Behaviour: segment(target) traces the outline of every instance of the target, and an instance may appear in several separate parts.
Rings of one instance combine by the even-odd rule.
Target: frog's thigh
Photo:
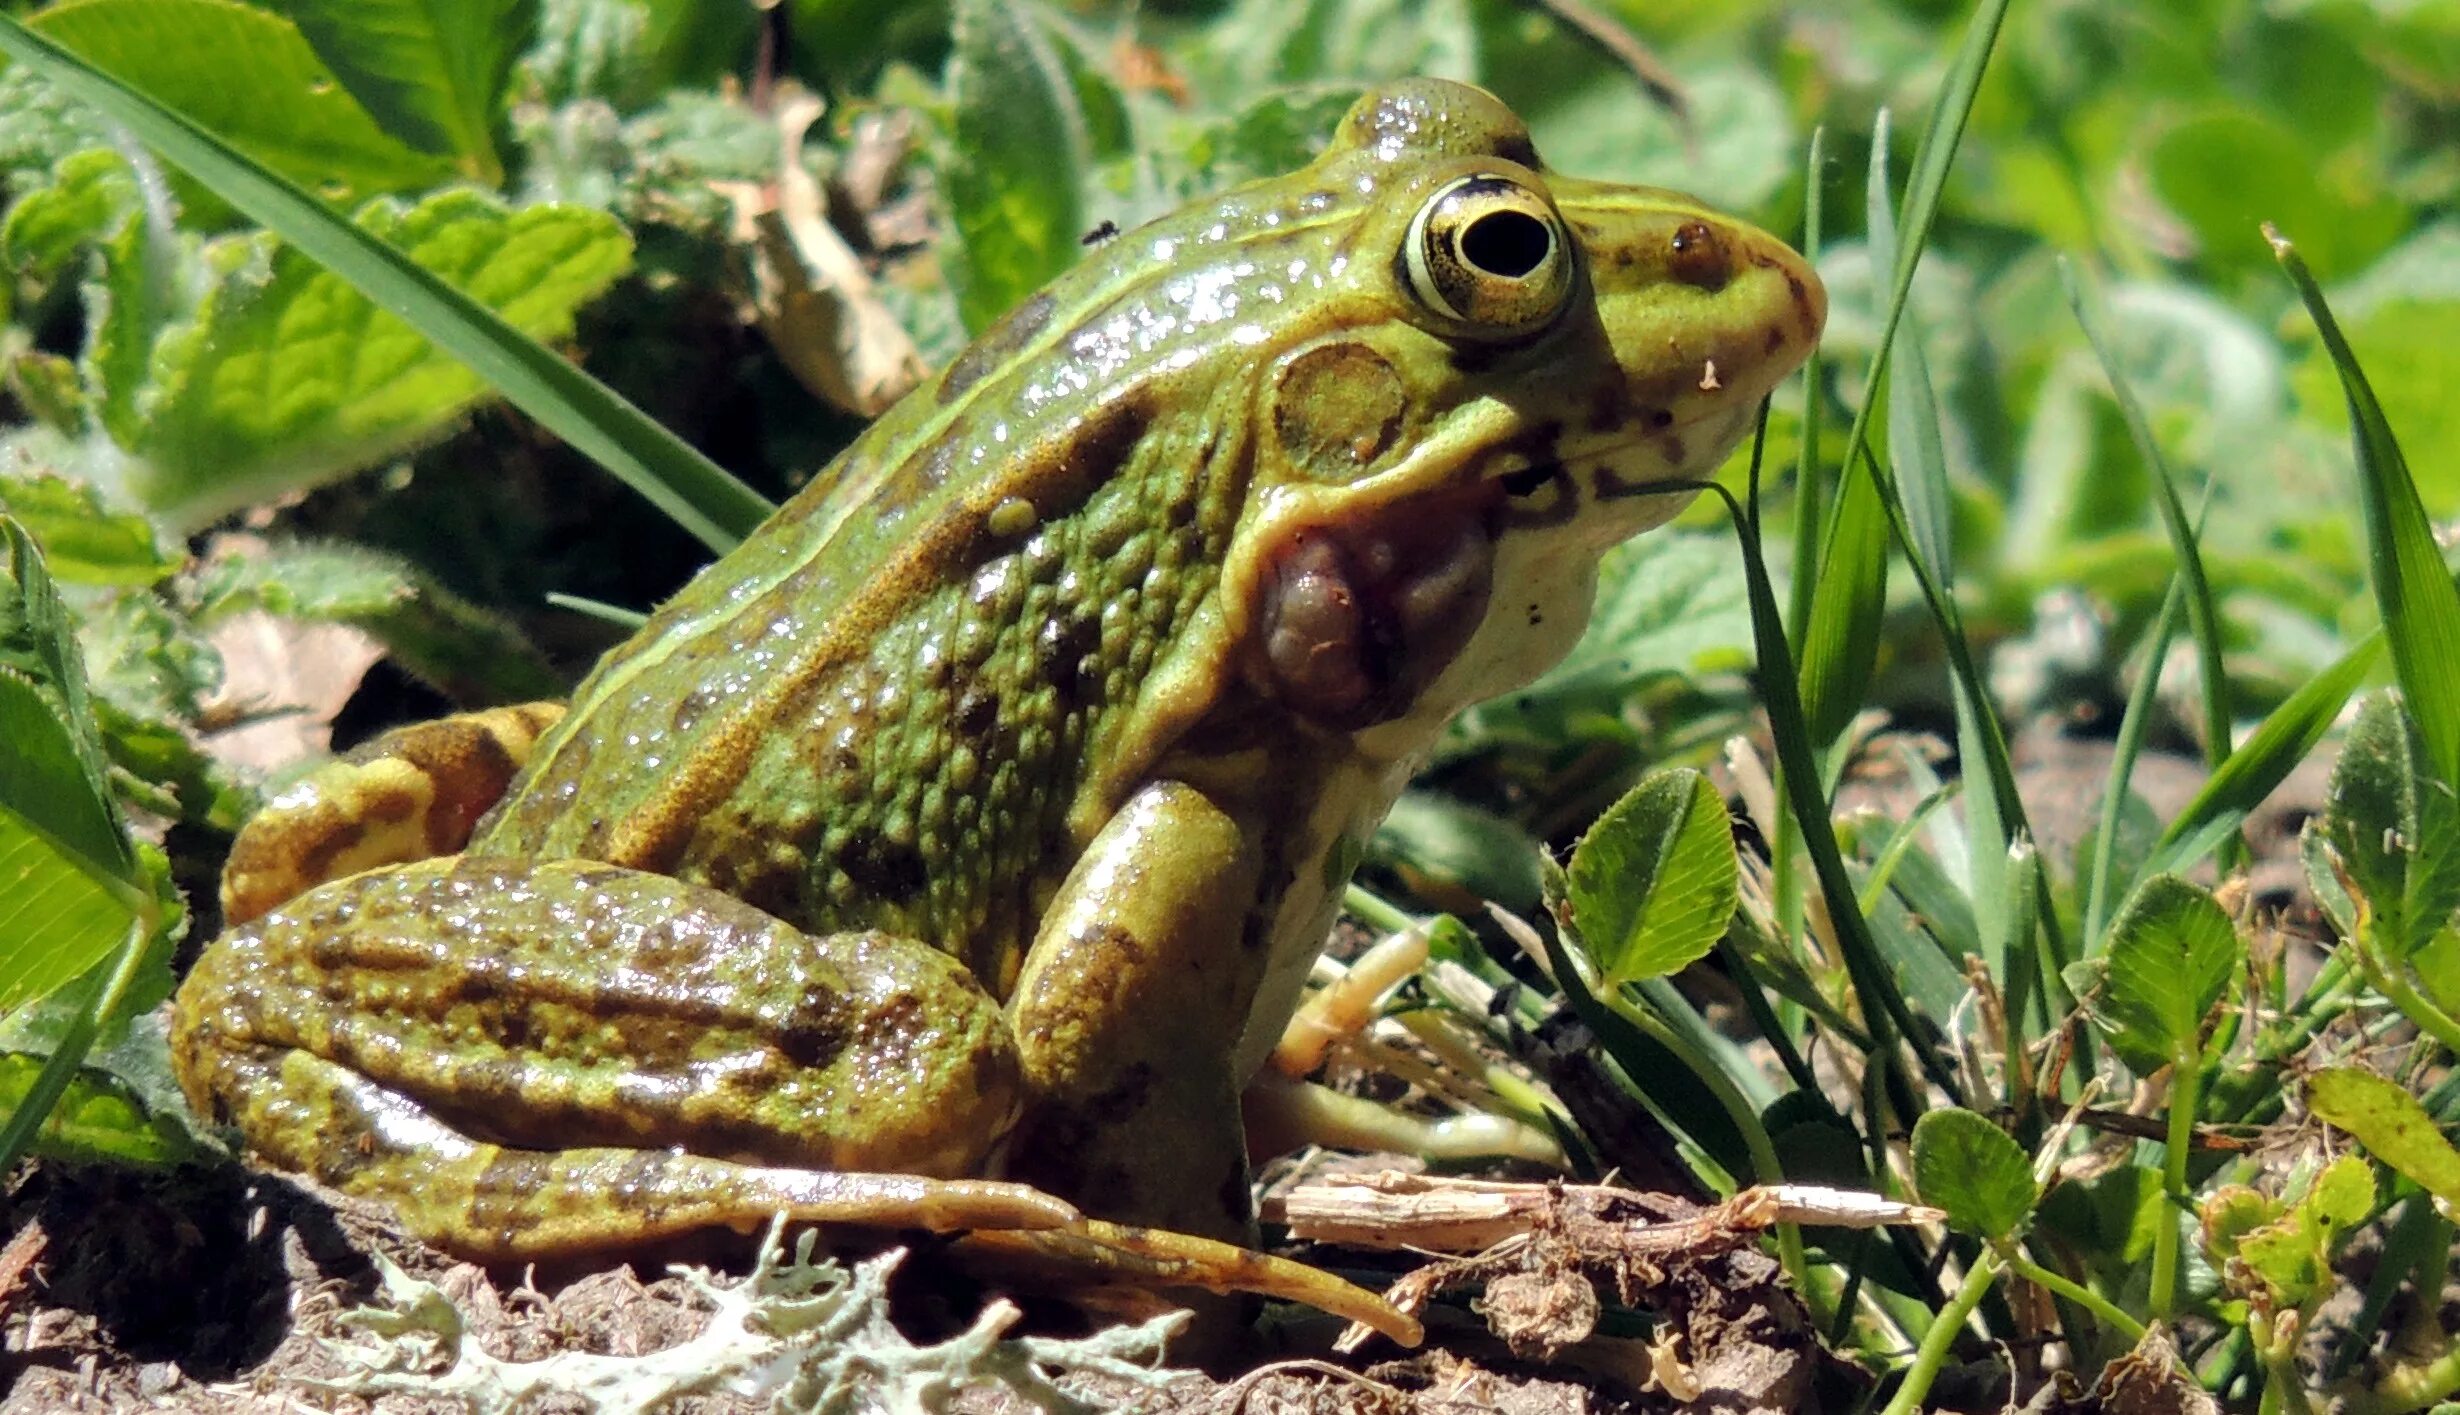
[[[170,1044],[184,1090],[201,1113],[236,1125],[268,1161],[394,1208],[420,1236],[468,1255],[510,1260],[612,1247],[716,1224],[751,1225],[779,1211],[817,1220],[927,1227],[1049,1225],[1073,1216],[1067,1205],[968,1178],[1017,1112],[1017,1067],[1000,1008],[958,964],[922,944],[874,933],[812,937],[736,900],[670,878],[596,864],[459,858],[373,871],[325,886],[213,943],[181,986]]]
[[[1098,835],[1047,912],[1009,1007],[1025,1081],[1028,1107],[1011,1152],[1010,1174],[1088,1206],[1102,1217],[1236,1240],[1251,1232],[1251,1207],[1232,1058],[1262,974],[1266,948],[1249,928],[1261,864],[1253,833],[1193,786],[1164,781],[1144,788]]]

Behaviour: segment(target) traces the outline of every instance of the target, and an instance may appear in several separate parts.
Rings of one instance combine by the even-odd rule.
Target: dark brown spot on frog
[[[1668,434],[1661,443],[1661,454],[1669,467],[1678,469],[1684,466],[1687,450],[1685,443],[1679,434]]]
[[[998,726],[999,706],[997,696],[983,685],[976,683],[968,686],[960,697],[955,711],[954,724],[958,732],[969,738],[979,740],[989,737]]]
[[[706,686],[696,686],[684,694],[675,702],[670,721],[676,734],[689,734],[712,702],[712,694]]]
[[[1641,419],[1645,427],[1652,431],[1661,431],[1671,426],[1675,420],[1672,411],[1662,407],[1651,407],[1642,412]]]
[[[1790,296],[1806,330],[1816,331],[1820,320],[1813,308],[1808,289],[1799,275],[1789,270],[1786,275]]]
[[[1047,290],[1024,302],[983,333],[952,363],[942,379],[937,396],[942,404],[954,401],[995,368],[1009,360],[1043,331],[1055,309],[1055,299]]]
[[[1733,256],[1719,232],[1705,221],[1689,221],[1678,227],[1672,238],[1668,274],[1680,283],[1711,292],[1722,290],[1733,276]]]
[[[1781,348],[1784,342],[1783,332],[1771,325],[1766,332],[1764,339],[1764,353],[1774,356]]]
[[[909,902],[927,885],[927,872],[921,855],[913,846],[873,834],[846,842],[835,854],[836,867],[876,903],[893,906]]]
[[[333,878],[335,862],[344,854],[354,849],[364,841],[369,827],[364,819],[341,821],[318,835],[299,852],[297,870],[302,878],[315,881]]]

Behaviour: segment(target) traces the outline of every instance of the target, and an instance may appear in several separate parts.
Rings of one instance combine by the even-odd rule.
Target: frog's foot
[[[968,1229],[1052,1229],[1082,1221],[1073,1206],[1025,1185],[998,1181],[823,1171],[754,1165],[664,1149],[594,1146],[555,1150],[522,1149],[475,1140],[394,1092],[340,1066],[297,1051],[282,1055],[258,1054],[255,1094],[298,1097],[284,1143],[259,1146],[277,1166],[304,1172],[345,1193],[387,1206],[410,1232],[436,1247],[481,1262],[526,1262],[617,1251],[720,1226],[749,1232],[780,1214],[798,1221],[947,1232]]]
[[[1307,1265],[1216,1240],[1166,1230],[1086,1219],[1064,1228],[974,1232],[957,1241],[959,1250],[1033,1264],[1045,1264],[1141,1287],[1192,1287],[1218,1293],[1247,1293],[1305,1304],[1370,1327],[1403,1346],[1414,1347],[1423,1339],[1423,1324],[1375,1293]]]
[[[243,827],[235,839],[222,878],[222,899],[226,926],[254,919],[320,884],[374,867],[457,853],[524,764],[541,735],[564,715],[563,703],[540,702],[455,715],[386,732],[279,793]]]

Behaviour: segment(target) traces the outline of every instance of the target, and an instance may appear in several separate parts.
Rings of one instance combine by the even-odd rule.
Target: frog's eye
[[[1574,262],[1559,216],[1544,197],[1519,182],[1501,176],[1481,175],[1458,179],[1435,193],[1415,215],[1405,239],[1401,265],[1412,293],[1435,314],[1494,336],[1529,334],[1551,321],[1571,290]]]

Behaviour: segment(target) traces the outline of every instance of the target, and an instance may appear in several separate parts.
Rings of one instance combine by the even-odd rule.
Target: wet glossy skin
[[[234,919],[338,876],[214,943],[178,997],[174,1049],[188,1094],[274,1163],[391,1204],[423,1237],[489,1258],[568,1253],[772,1213],[950,1227],[1064,1224],[1068,1207],[989,1179],[1021,1180],[1097,1216],[1236,1240],[1250,1223],[1237,1095],[1283,1024],[1364,842],[1450,715],[1553,664],[1586,622],[1597,556],[1687,500],[1645,486],[1713,469],[1819,334],[1825,298],[1801,259],[1773,238],[1671,192],[1588,183],[1543,172],[1518,120],[1479,91],[1422,80],[1368,96],[1318,162],[1120,235],[1010,315],[602,662],[531,753],[538,717],[441,724],[276,805],[234,853]],[[526,758],[459,858],[387,864],[445,850]]]

